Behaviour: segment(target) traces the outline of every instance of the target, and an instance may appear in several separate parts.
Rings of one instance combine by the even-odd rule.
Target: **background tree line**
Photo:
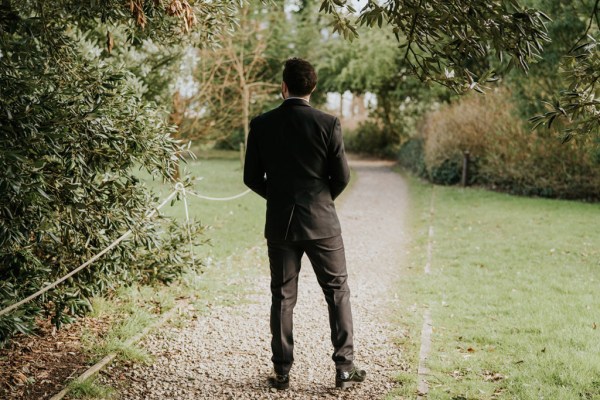
[[[403,36],[396,42],[390,40],[397,28],[393,21],[378,30],[359,30],[359,36],[350,47],[344,40],[328,41],[334,55],[324,62],[331,91],[349,90],[357,94],[368,92],[376,94],[377,102],[368,119],[346,139],[351,149],[395,158],[421,176],[437,183],[454,184],[460,182],[464,152],[469,151],[471,159],[470,183],[519,194],[596,200],[600,196],[598,166],[600,160],[599,133],[598,72],[598,1],[569,2],[558,0],[532,0],[521,2],[524,6],[545,11],[539,21],[545,28],[539,38],[524,46],[524,50],[509,60],[491,46],[483,51],[463,51],[461,58],[437,53],[436,59],[446,59],[432,75],[426,60],[439,49],[418,45],[420,39],[414,41],[415,50],[406,51],[411,39]],[[477,28],[461,33],[469,47],[469,34],[481,38]],[[445,6],[452,10],[461,5],[468,8],[472,2],[451,3]],[[457,80],[456,63],[462,63],[464,77]],[[466,81],[470,92],[485,91],[485,95],[465,93]],[[538,45],[537,40],[543,42],[543,52]],[[474,12],[481,17],[484,13]]]
[[[255,115],[277,104],[281,55],[298,54],[313,60],[318,69],[320,81],[313,102],[324,104],[326,92],[351,93],[357,98],[369,92],[377,98],[368,118],[355,132],[348,132],[347,145],[354,151],[401,158],[402,163],[424,177],[438,183],[454,184],[460,180],[464,152],[469,151],[471,157],[470,182],[515,193],[554,197],[594,199],[598,197],[598,132],[597,71],[598,1],[590,0],[576,3],[557,0],[526,0],[520,5],[511,0],[484,5],[468,1],[446,2],[385,2],[382,7],[370,1],[361,3],[362,10],[353,10],[351,2],[315,1],[280,2],[288,7],[287,12],[261,4],[250,6],[241,18],[243,29],[228,39],[222,53],[237,47],[237,56],[245,54],[245,67],[253,69],[256,82],[271,83],[252,93],[250,114]],[[216,96],[207,89],[200,104],[210,104],[210,99],[223,99],[210,111],[189,119],[183,135],[203,140],[218,136],[220,145],[236,149],[246,125],[242,120],[242,80],[232,78],[233,63],[224,57],[219,63],[222,77],[214,81],[221,94]],[[210,61],[198,68],[200,74],[211,77],[216,64]],[[471,92],[486,92],[485,96],[459,96]],[[223,79],[236,86],[224,92]],[[329,28],[332,23],[325,13],[333,14],[333,33]],[[254,21],[253,30],[246,27],[249,20]]]

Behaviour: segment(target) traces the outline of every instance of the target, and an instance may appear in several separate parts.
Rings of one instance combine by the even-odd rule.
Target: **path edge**
[[[431,337],[433,330],[433,325],[430,308],[429,306],[425,311],[423,317],[423,322],[421,332],[421,344],[419,354],[419,361],[417,371],[417,400],[426,399],[429,391],[429,385],[427,379],[429,372],[426,362],[430,352],[431,346]],[[434,220],[435,210],[434,206],[435,194],[435,185],[432,185],[431,190],[429,217],[428,242],[427,244],[426,263],[423,271],[425,275],[431,275],[431,265],[433,249],[434,226]]]
[[[73,382],[83,382],[93,377],[116,358],[117,354],[114,352],[107,355],[95,364],[89,368],[72,381],[62,390],[50,398],[50,400],[62,400],[70,391],[69,385]],[[173,317],[185,306],[189,304],[189,300],[185,299],[183,300],[179,300],[174,307],[164,314],[156,321],[142,330],[141,332],[125,341],[125,345],[129,346],[140,341],[153,330],[161,326]]]

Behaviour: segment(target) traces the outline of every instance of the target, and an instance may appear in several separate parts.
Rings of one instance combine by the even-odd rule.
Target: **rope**
[[[195,266],[195,255],[190,226],[189,211],[188,207],[186,191],[185,187],[182,182],[177,182],[174,189],[181,191],[183,196],[183,200],[185,212],[186,222],[186,230],[187,230],[190,249],[190,255],[192,263],[192,266]]]
[[[252,190],[248,189],[247,190],[243,192],[233,196],[227,197],[218,198],[216,197],[211,197],[196,193],[192,191],[188,190],[187,192],[192,195],[198,198],[206,200],[215,201],[228,201],[243,197],[245,195],[251,192],[251,191]]]
[[[190,241],[190,255],[194,266],[195,260],[191,232],[189,222],[189,212],[187,200],[187,193],[188,193],[201,199],[213,201],[227,201],[236,199],[248,194],[251,190],[249,189],[239,194],[228,197],[220,198],[205,196],[186,189],[182,182],[175,183],[175,190],[157,207],[147,211],[144,218],[145,219],[151,218],[181,191],[185,210],[186,222],[189,241]],[[64,276],[52,283],[44,287],[31,295],[12,305],[0,310],[0,317],[16,309],[26,303],[47,292],[71,277],[97,260],[119,244],[134,232],[130,229],[90,259]]]
[[[59,284],[71,277],[97,260],[132,234],[132,230],[128,230],[104,249],[95,255],[90,259],[64,276],[52,283],[46,286],[22,300],[4,309],[0,310],[0,316],[4,315],[14,310],[24,304],[43,294],[57,286]],[[157,207],[147,212],[144,219],[150,218],[153,216],[177,194],[179,190],[175,190]]]

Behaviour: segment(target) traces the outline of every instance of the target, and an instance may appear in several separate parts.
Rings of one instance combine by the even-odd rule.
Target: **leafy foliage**
[[[460,0],[447,1],[437,0],[388,0],[382,3],[371,0],[361,9],[356,22],[343,15],[343,11],[356,12],[346,0],[323,0],[321,9],[334,17],[334,30],[341,32],[343,36],[352,39],[358,35],[356,24],[372,27],[390,25],[396,38],[403,48],[404,58],[414,74],[424,81],[431,80],[441,83],[458,92],[463,92],[470,89],[481,91],[486,82],[494,79],[494,69],[489,66],[489,56],[496,56],[500,62],[498,66],[503,70],[516,66],[528,71],[530,62],[538,58],[548,38],[545,25],[550,19],[541,11],[523,7],[515,0],[488,1],[484,2]]]
[[[356,12],[347,0],[323,0],[321,10],[333,16],[334,29],[352,41],[358,34],[357,25],[382,28],[390,24],[404,53],[404,59],[414,75],[423,81],[436,81],[460,93],[473,89],[482,93],[487,82],[495,81],[497,72],[504,76],[514,65],[529,73],[532,63],[543,60],[545,75],[537,75],[545,82],[536,93],[547,100],[548,94],[560,91],[559,99],[547,102],[548,111],[530,119],[538,126],[544,124],[549,128],[554,121],[561,121],[565,141],[576,135],[598,134],[600,130],[600,106],[597,100],[598,90],[600,53],[597,45],[600,20],[600,0],[584,0],[580,2],[565,2],[558,0],[505,0],[482,2],[462,0],[443,1],[439,0],[388,0],[383,3],[371,0],[360,10],[357,21],[346,14]],[[549,56],[541,54],[550,40],[548,25],[553,32],[552,39],[559,42]],[[566,45],[573,50],[566,57],[556,58],[556,49]],[[561,86],[562,79],[554,79],[558,59],[564,72],[565,86]],[[581,23],[586,17],[589,21],[587,28],[576,41],[572,38],[579,33]],[[548,16],[537,8],[551,11],[561,23],[553,24]],[[530,101],[525,108],[535,108]]]
[[[404,73],[398,66],[400,55],[397,44],[393,41],[393,34],[390,29],[372,30],[365,29],[358,38],[351,43],[338,37],[329,38],[322,46],[323,50],[317,60],[317,65],[321,90],[342,93],[346,91],[359,94],[360,93],[371,92],[379,94],[382,88],[391,84],[398,79],[402,79]]]
[[[556,127],[562,131],[564,141],[579,135],[584,136],[600,132],[597,120],[598,109],[593,100],[598,90],[595,83],[597,79],[598,50],[595,44],[599,38],[598,22],[598,0],[584,0],[580,2],[566,2],[558,0],[525,0],[533,6],[542,8],[554,19],[548,25],[548,33],[552,41],[545,49],[541,60],[532,66],[527,77],[512,73],[507,79],[513,90],[523,116],[527,118],[536,115],[531,120],[534,126]]]
[[[177,160],[184,150],[171,136],[175,128],[167,122],[168,108],[153,101],[167,98],[168,78],[160,89],[144,87],[146,82],[134,65],[123,65],[124,56],[115,56],[115,41],[131,51],[152,41],[180,45],[183,40],[182,32],[196,28],[198,37],[210,38],[202,29],[208,28],[216,32],[229,26],[237,4],[215,1],[197,2],[194,9],[185,1],[129,1],[127,7],[120,1],[90,2],[62,1],[43,2],[27,1],[2,1],[0,8],[0,197],[0,310],[32,293],[84,262],[130,228],[134,236],[59,287],[0,319],[0,343],[15,333],[31,331],[36,315],[48,315],[58,327],[89,308],[88,297],[128,282],[154,280],[168,282],[189,262],[187,252],[187,228],[194,238],[202,229],[196,222],[183,228],[156,222],[141,224],[145,213],[158,199],[135,177],[135,171],[141,168],[160,178],[167,179],[173,175]],[[109,26],[113,29],[104,36],[97,34]]]
[[[564,198],[597,200],[600,196],[598,189],[600,182],[597,154],[598,148],[591,137],[562,145],[552,134],[545,135],[535,132],[530,132],[516,113],[511,103],[511,95],[505,91],[500,90],[483,96],[468,96],[455,103],[444,106],[428,116],[423,130],[424,138],[424,158],[429,178],[435,182],[445,184],[456,184],[461,176],[463,152],[468,151],[472,161],[470,169],[470,183],[483,185],[517,194]]]
[[[529,6],[543,9],[553,20],[546,25],[551,42],[546,45],[541,59],[531,65],[527,75],[517,70],[513,71],[503,78],[510,87],[515,99],[518,103],[518,109],[521,116],[525,119],[544,111],[543,101],[552,102],[556,94],[566,85],[564,81],[565,75],[561,73],[560,66],[563,59],[569,52],[573,45],[585,32],[585,21],[580,17],[589,11],[585,2],[567,2],[560,0],[525,0]]]
[[[600,134],[600,101],[598,97],[600,89],[598,83],[600,76],[600,43],[590,36],[587,42],[576,47],[571,54],[564,59],[562,67],[568,71],[567,81],[569,85],[568,89],[562,91],[559,99],[553,102],[546,102],[548,109],[546,113],[530,118],[536,127],[545,124],[549,129],[555,120],[563,120],[565,125],[564,130],[563,141],[570,141],[574,135]]]

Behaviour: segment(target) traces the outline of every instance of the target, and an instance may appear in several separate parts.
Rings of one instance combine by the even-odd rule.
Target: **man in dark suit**
[[[267,201],[265,232],[270,265],[272,302],[270,322],[272,337],[271,346],[275,375],[269,378],[269,386],[281,390],[289,388],[289,374],[293,361],[293,310],[296,303],[298,278],[303,253],[309,258],[328,305],[332,344],[334,348],[332,357],[336,367],[335,387],[346,388],[365,379],[366,373],[354,366],[352,313],[350,305],[345,256],[340,225],[333,201],[348,184],[350,175],[344,150],[341,128],[338,118],[310,107],[309,99],[316,86],[317,78],[314,68],[305,60],[293,58],[286,61],[283,73],[282,92],[284,100],[281,106],[257,117],[251,121],[244,168],[244,183]]]

